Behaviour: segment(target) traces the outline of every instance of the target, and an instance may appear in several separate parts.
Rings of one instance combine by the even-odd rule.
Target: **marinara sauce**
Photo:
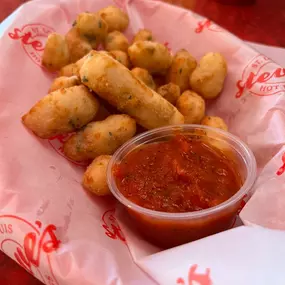
[[[176,135],[171,140],[144,145],[127,154],[120,163],[114,166],[113,171],[117,187],[123,195],[137,205],[153,210],[173,213],[197,211],[215,206],[227,200],[239,190],[242,184],[242,181],[236,165],[221,152],[213,147],[202,141],[198,140],[193,140],[182,135]]]

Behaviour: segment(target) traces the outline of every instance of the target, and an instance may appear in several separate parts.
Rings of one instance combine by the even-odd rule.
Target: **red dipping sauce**
[[[119,191],[128,199],[134,203],[145,208],[157,211],[177,213],[182,212],[192,212],[213,207],[224,202],[234,195],[240,188],[242,184],[242,180],[236,165],[220,151],[209,145],[204,141],[192,139],[182,135],[176,135],[171,140],[144,145],[137,148],[123,158],[121,162],[113,167],[113,174]]]
[[[228,229],[233,226],[238,212],[243,203],[243,198],[250,193],[256,177],[256,162],[254,156],[250,150],[241,140],[227,132],[214,128],[198,125],[174,125],[148,131],[132,139],[119,148],[113,156],[108,165],[107,174],[108,185],[112,193],[123,205],[129,218],[133,221],[132,225],[136,228],[145,239],[162,248],[168,248],[199,239]]]

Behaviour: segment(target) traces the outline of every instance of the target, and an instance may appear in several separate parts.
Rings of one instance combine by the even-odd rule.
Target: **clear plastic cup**
[[[161,247],[166,248],[175,246],[195,240],[229,229],[232,225],[234,221],[245,195],[249,195],[256,178],[256,163],[254,155],[248,147],[238,138],[227,132],[214,128],[198,125],[175,125],[152,130],[139,135],[129,141],[119,148],[113,156],[108,166],[107,174],[108,184],[111,191],[116,198],[124,205],[132,220],[134,220],[134,224],[144,237],[151,242]],[[141,207],[127,199],[118,189],[113,174],[113,166],[121,162],[124,157],[138,147],[147,144],[168,140],[176,134],[182,134],[193,139],[205,141],[210,144],[219,149],[234,162],[239,170],[243,183],[242,187],[236,194],[226,201],[214,207],[198,211],[178,213],[172,213],[156,211]]]

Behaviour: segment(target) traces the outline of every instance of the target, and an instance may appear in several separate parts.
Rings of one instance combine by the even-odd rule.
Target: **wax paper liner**
[[[156,1],[144,0],[123,1],[99,0],[35,0],[22,6],[6,25],[6,29],[0,40],[0,158],[0,245],[2,250],[45,284],[97,285],[132,284],[226,284],[285,284],[282,265],[285,250],[284,241],[284,179],[285,126],[284,109],[285,71],[271,60],[250,48],[240,40],[208,20],[188,11]],[[251,148],[256,156],[260,173],[256,186],[256,192],[243,211],[241,216],[246,226],[239,227],[183,246],[163,251],[147,243],[134,231],[125,214],[119,211],[120,226],[115,215],[116,203],[114,199],[97,198],[84,191],[80,185],[85,165],[77,164],[66,159],[62,152],[62,145],[68,136],[64,135],[47,140],[40,140],[23,127],[20,118],[34,103],[45,95],[55,74],[48,73],[40,64],[44,45],[48,34],[54,30],[63,34],[68,31],[77,14],[83,11],[95,11],[110,4],[114,4],[126,10],[130,17],[130,26],[126,33],[130,39],[139,28],[150,28],[157,40],[165,44],[173,53],[182,48],[186,48],[198,59],[208,51],[223,53],[228,62],[229,72],[223,92],[219,98],[209,106],[208,113],[223,117],[230,127],[230,131],[243,139]]]

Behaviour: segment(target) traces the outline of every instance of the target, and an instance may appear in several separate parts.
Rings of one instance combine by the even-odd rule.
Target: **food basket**
[[[48,285],[163,284],[237,285],[244,284],[284,285],[283,267],[285,248],[284,244],[285,166],[285,115],[284,86],[285,71],[269,58],[252,49],[242,41],[208,20],[189,11],[157,1],[145,0],[97,0],[36,0],[27,3],[18,9],[5,23],[5,30],[0,39],[0,52],[2,56],[0,68],[0,126],[1,130],[0,149],[0,198],[1,250],[41,281]],[[224,118],[231,132],[248,144],[256,158],[258,169],[258,178],[252,190],[253,195],[239,215],[244,225],[237,219],[236,228],[164,251],[142,239],[117,203],[115,199],[95,197],[82,189],[81,180],[86,165],[64,158],[62,146],[69,136],[62,135],[46,140],[35,137],[22,125],[20,118],[35,102],[47,94],[50,84],[56,75],[48,72],[41,66],[41,59],[47,35],[54,31],[64,34],[71,26],[77,14],[83,11],[95,11],[112,4],[128,12],[130,24],[126,34],[129,40],[139,28],[150,28],[158,41],[166,45],[174,53],[181,48],[187,48],[198,60],[208,51],[222,52],[228,63],[228,76],[221,96],[208,106],[208,113]],[[249,197],[244,197],[244,203]]]

